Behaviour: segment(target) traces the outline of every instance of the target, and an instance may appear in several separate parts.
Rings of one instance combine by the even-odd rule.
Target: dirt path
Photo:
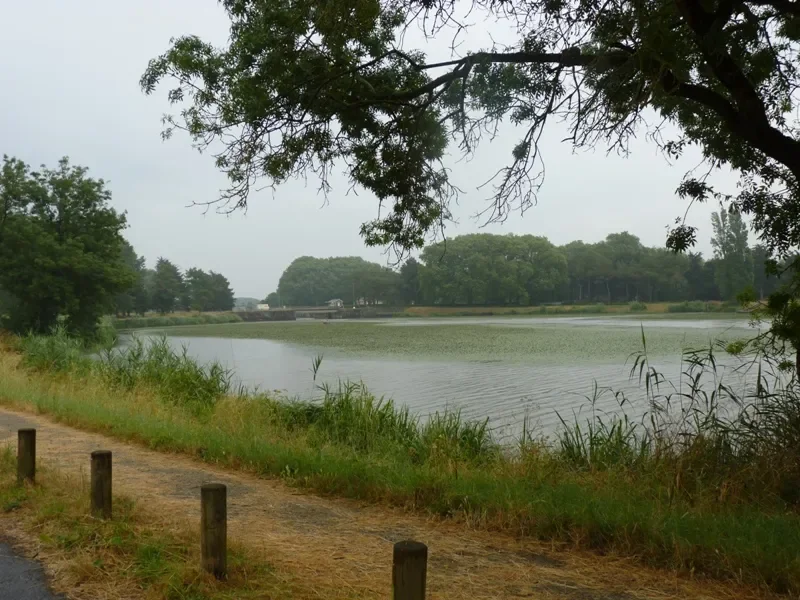
[[[101,448],[113,451],[115,492],[123,493],[176,520],[195,524],[199,519],[199,488],[204,482],[222,482],[228,486],[229,538],[262,552],[278,567],[316,586],[323,598],[390,598],[390,567],[393,542],[413,538],[429,545],[429,588],[431,599],[475,599],[524,598],[574,600],[620,600],[690,598],[710,599],[760,597],[756,592],[726,584],[685,580],[667,572],[645,569],[626,559],[555,551],[548,545],[498,534],[468,530],[464,525],[430,520],[381,507],[364,506],[356,502],[316,497],[289,488],[280,482],[221,470],[178,455],[164,454],[52,423],[43,417],[1,409],[0,414],[0,445],[14,441],[17,428],[37,427],[37,457],[67,472],[88,472],[90,451]]]

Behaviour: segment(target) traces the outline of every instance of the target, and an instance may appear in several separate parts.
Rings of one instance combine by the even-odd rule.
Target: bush
[[[726,313],[730,313],[737,312],[741,307],[740,303],[733,301],[727,301],[725,302],[709,302],[707,305],[707,310],[715,312]]]
[[[629,303],[629,308],[630,312],[642,312],[647,311],[648,307],[645,303],[637,301]]]
[[[23,354],[23,365],[41,371],[65,372],[78,370],[83,371],[87,368],[87,359],[85,344],[77,338],[69,336],[63,326],[58,326],[51,335],[38,335],[30,334],[20,339],[20,344]]]
[[[669,305],[666,310],[671,313],[691,313],[708,312],[709,306],[706,302],[700,301],[686,301],[681,303]]]

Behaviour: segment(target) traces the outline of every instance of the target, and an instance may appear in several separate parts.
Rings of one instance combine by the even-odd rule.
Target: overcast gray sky
[[[211,156],[197,154],[184,135],[162,143],[160,117],[171,110],[166,101],[166,86],[150,98],[143,95],[137,83],[149,60],[167,49],[170,37],[193,33],[222,46],[228,35],[228,19],[216,0],[140,0],[134,3],[111,0],[0,0],[0,151],[35,165],[52,164],[65,155],[109,182],[115,207],[128,213],[127,237],[151,267],[158,256],[166,256],[184,269],[194,266],[226,274],[238,296],[263,297],[275,288],[283,269],[297,256],[359,255],[385,264],[387,258],[380,249],[366,248],[358,234],[359,224],[376,216],[377,202],[367,193],[347,195],[347,181],[338,177],[328,205],[317,194],[315,181],[293,183],[251,197],[249,212],[226,216],[187,205],[214,199],[227,180],[215,169]],[[542,234],[558,245],[577,239],[594,243],[610,232],[628,230],[648,245],[664,245],[665,229],[687,206],[673,194],[684,173],[698,163],[698,153],[670,166],[653,145],[642,140],[632,144],[633,155],[626,159],[596,151],[574,155],[569,146],[559,143],[564,130],[552,129],[542,143],[548,175],[537,205],[522,217],[514,213],[505,224],[486,227],[482,231]],[[448,227],[447,236],[482,230],[473,215],[486,205],[487,191],[475,189],[504,164],[515,141],[512,127],[491,146],[484,146],[470,162],[452,160],[453,182],[466,192],[454,212],[459,224]],[[699,227],[699,249],[709,255],[710,213],[716,206],[693,207],[690,221]],[[448,58],[447,40],[443,40],[436,57]],[[470,44],[484,44],[479,33],[470,36]],[[716,178],[732,185],[732,177],[721,175]]]

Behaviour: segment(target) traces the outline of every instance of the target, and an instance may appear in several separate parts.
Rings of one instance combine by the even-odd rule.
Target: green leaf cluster
[[[43,167],[36,172],[20,160],[4,156],[0,170],[0,287],[3,291],[2,317],[4,326],[16,331],[48,332],[62,319],[68,331],[81,336],[91,336],[95,331],[99,318],[112,309],[116,294],[130,287],[135,276],[122,260],[124,242],[121,233],[125,226],[125,216],[116,212],[110,205],[111,195],[103,180],[90,178],[86,168],[71,165],[66,157],[53,170]]]

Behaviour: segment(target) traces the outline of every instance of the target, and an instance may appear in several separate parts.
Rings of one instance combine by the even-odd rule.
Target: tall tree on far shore
[[[211,270],[209,274],[209,287],[211,295],[211,310],[216,311],[232,311],[235,303],[234,292],[228,279],[224,276]]]
[[[421,300],[421,287],[419,271],[420,271],[420,263],[413,257],[409,257],[405,263],[400,267],[400,273],[403,304],[408,305],[419,304]]]
[[[771,261],[766,247],[762,244],[757,244],[752,250],[754,277],[753,285],[757,299],[763,300],[779,289],[781,283],[781,278],[770,267]]]
[[[719,300],[719,292],[716,280],[716,268],[717,260],[708,261],[704,261],[701,253],[690,252],[687,256],[688,260],[688,266],[685,276],[688,285],[689,295],[688,300]]]
[[[118,294],[115,298],[115,312],[119,315],[129,316],[133,311],[142,314],[146,309],[148,300],[144,282],[143,275],[145,268],[145,258],[137,255],[133,247],[127,240],[123,240],[121,256],[121,261],[124,267],[130,270],[133,275],[133,281],[131,286]]]
[[[211,279],[208,273],[198,268],[191,268],[186,271],[184,278],[185,291],[187,299],[188,306],[187,310],[200,311],[208,311],[213,310],[214,297],[214,293],[211,287]]]
[[[714,233],[711,241],[715,256],[719,260],[716,270],[716,281],[723,299],[728,300],[734,300],[736,296],[753,285],[753,259],[748,244],[748,231],[740,213],[735,211],[722,210],[712,213],[712,225]]]
[[[165,314],[173,311],[179,305],[180,299],[184,289],[184,284],[182,276],[178,268],[170,261],[162,257],[158,259],[153,280],[152,303],[152,307],[161,314]]]

